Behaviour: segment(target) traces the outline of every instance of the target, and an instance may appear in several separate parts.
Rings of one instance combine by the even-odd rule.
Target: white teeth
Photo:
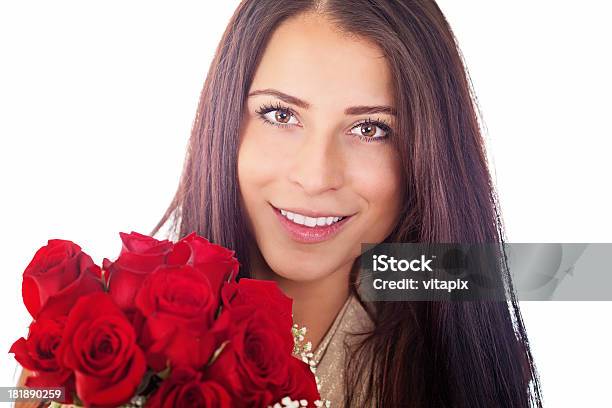
[[[344,218],[345,217],[319,217],[315,218],[296,213],[281,209],[280,213],[287,218],[295,223],[306,226],[310,227],[321,226],[328,226]]]
[[[315,218],[308,217],[304,217],[305,219],[304,225],[311,227],[314,227],[316,224],[317,226],[317,219]]]

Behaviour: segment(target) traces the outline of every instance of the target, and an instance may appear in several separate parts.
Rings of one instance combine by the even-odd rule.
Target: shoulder
[[[330,401],[333,407],[344,407],[345,379],[346,362],[354,357],[354,346],[368,334],[374,327],[374,323],[356,295],[351,295],[336,321],[338,327],[328,339],[329,343],[323,352],[315,357],[320,358],[317,362],[316,374],[320,383],[320,391],[322,398]]]
[[[344,321],[344,331],[355,334],[360,333],[365,333],[371,331],[374,327],[374,322],[370,316],[370,315],[364,306],[357,297],[356,295],[351,295],[349,302],[348,308]]]

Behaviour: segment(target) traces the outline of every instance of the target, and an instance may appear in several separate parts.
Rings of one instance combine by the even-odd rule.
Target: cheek
[[[258,126],[248,125],[244,130],[238,152],[238,178],[241,192],[245,201],[249,201],[250,197],[275,180],[282,170],[282,160],[283,154],[279,147],[271,139],[270,135],[264,134]]]
[[[366,158],[354,163],[352,174],[355,191],[364,202],[363,204],[366,210],[364,214],[364,231],[363,242],[380,242],[391,232],[395,225],[400,210],[402,197],[401,178],[401,170],[398,155],[391,148],[385,147]]]

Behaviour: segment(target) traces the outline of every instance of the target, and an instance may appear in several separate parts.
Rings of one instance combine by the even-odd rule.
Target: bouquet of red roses
[[[19,338],[9,350],[23,367],[33,372],[26,380],[26,387],[63,387],[65,391],[63,403],[100,407],[132,406],[163,407],[186,406],[215,407],[321,406],[316,381],[308,365],[293,356],[294,340],[292,333],[292,301],[279,290],[275,282],[246,279],[236,280],[239,264],[231,250],[212,243],[193,233],[175,243],[132,232],[120,234],[123,244],[119,257],[113,262],[105,258],[101,268],[73,242],[54,239],[38,250],[23,274],[23,301],[33,318],[27,338]]]

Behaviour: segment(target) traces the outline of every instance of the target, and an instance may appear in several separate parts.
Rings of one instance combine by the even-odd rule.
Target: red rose
[[[142,343],[145,348],[149,365],[158,371],[164,369],[168,359],[173,365],[187,365],[197,368],[205,364],[218,344],[216,330],[211,330],[220,301],[212,290],[206,273],[195,267],[188,265],[159,267],[145,279],[136,297],[135,303],[145,320],[142,338]],[[215,325],[220,328],[226,322],[222,322]]]
[[[264,311],[268,311],[274,315],[274,321],[277,325],[277,330],[289,333],[292,325],[292,299],[284,294],[280,289],[275,281],[271,281],[243,278],[237,283],[231,283],[224,286],[222,290],[223,305],[229,309],[235,307],[247,305]]]
[[[75,372],[76,393],[86,406],[117,406],[127,402],[131,399],[143,377],[146,369],[144,354],[136,344],[136,334],[127,319],[106,293],[95,293],[83,297],[78,301],[69,314],[62,340],[57,352],[62,364]]]
[[[67,391],[72,388],[70,379],[71,379],[72,372],[63,366],[57,357],[57,350],[62,338],[66,317],[61,317],[57,319],[45,319],[33,322],[29,328],[29,333],[27,339],[21,338],[14,342],[9,352],[14,354],[17,361],[25,368],[36,373],[27,378],[25,385],[28,387],[66,387],[66,399],[62,402],[71,403],[70,393]]]
[[[148,400],[145,406],[148,408],[200,407],[209,408],[228,408],[236,406],[232,402],[230,395],[225,388],[215,381],[204,380],[202,374],[190,368],[184,367],[178,367],[173,369],[170,377],[162,382],[160,387]]]
[[[160,241],[148,236],[134,232],[130,234],[120,233],[123,244],[122,250],[117,260],[112,262],[105,258],[103,265],[109,272],[109,291],[114,300],[123,310],[131,311],[135,308],[134,298],[146,276],[160,266],[173,266],[188,265],[197,266],[207,274],[212,290],[218,296],[223,282],[228,281],[237,275],[239,264],[234,256],[234,252],[221,246],[213,244],[193,232],[174,244],[169,240]]]
[[[207,378],[217,381],[226,387],[238,399],[246,402],[246,406],[267,406],[276,402],[278,391],[288,380],[292,360],[297,360],[292,355],[293,339],[290,331],[278,331],[277,325],[270,313],[248,306],[238,306],[220,313],[229,315],[232,322],[229,340],[218,357],[209,368]]]
[[[147,275],[161,265],[165,265],[169,254],[173,251],[174,246],[172,242],[167,240],[160,241],[153,238],[136,232],[129,233],[120,233],[122,248],[119,256],[114,263],[104,258],[103,265],[104,269],[108,271],[108,280],[109,292],[116,304],[124,310],[131,311],[134,307],[134,298],[143,281]]]
[[[306,400],[309,406],[314,406],[314,402],[321,399],[316,383],[315,377],[308,364],[294,357],[290,359],[288,375],[285,382],[275,389],[275,401],[279,401],[286,396],[290,396],[292,400]]]
[[[219,297],[224,282],[235,282],[238,273],[239,263],[234,256],[234,251],[228,249],[222,246],[210,243],[208,240],[194,233],[191,233],[176,243],[175,248],[175,252],[182,255],[173,257],[173,261],[178,262],[184,260],[183,264],[193,265],[202,270],[207,276],[212,288],[213,292]],[[189,254],[188,258],[185,254]]]
[[[41,311],[51,299],[55,297],[55,306],[58,306],[58,298],[63,298],[59,303],[67,307],[60,308],[65,314],[78,297],[84,294],[102,290],[102,284],[99,273],[99,268],[96,268],[90,256],[81,251],[79,246],[70,241],[56,239],[48,240],[48,244],[39,249],[23,273],[22,294],[25,306],[31,315],[36,319]]]

